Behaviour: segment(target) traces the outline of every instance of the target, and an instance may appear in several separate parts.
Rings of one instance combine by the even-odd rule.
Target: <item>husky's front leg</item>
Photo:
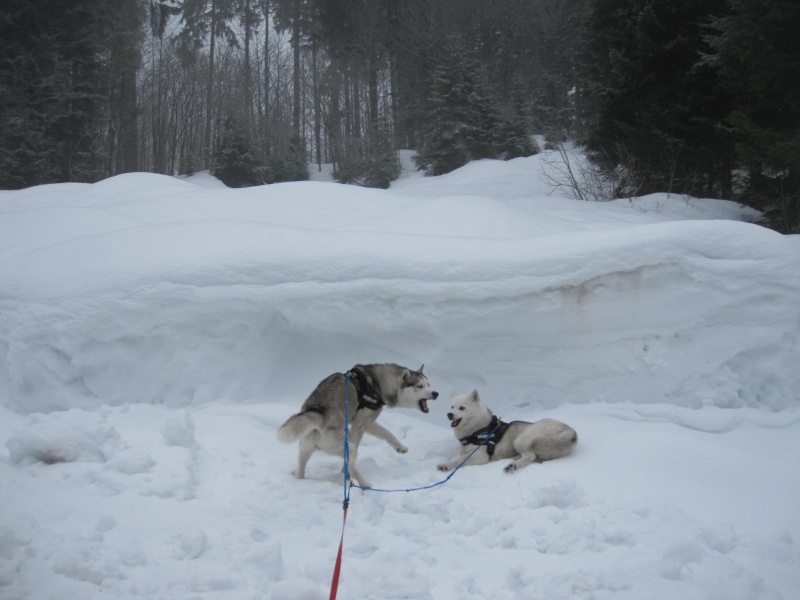
[[[399,453],[403,454],[408,452],[408,448],[403,445],[390,431],[374,421],[366,430],[366,433],[385,441]]]
[[[481,465],[489,462],[490,458],[485,448],[483,448],[474,453],[465,461],[464,456],[473,450],[466,448],[462,448],[462,451],[459,457],[446,463],[438,464],[437,469],[444,472],[452,470],[459,466],[463,461],[465,466],[470,465]]]

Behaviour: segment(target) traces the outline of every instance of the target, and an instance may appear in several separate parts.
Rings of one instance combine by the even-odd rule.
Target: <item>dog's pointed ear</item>
[[[470,397],[470,399],[474,402],[478,402],[480,401],[480,397],[478,392],[476,388],[471,392]]]
[[[423,373],[424,367],[424,362],[421,367],[418,370],[419,373]]]
[[[451,390],[450,394],[451,396],[451,398],[455,398],[458,394],[455,390]]]
[[[401,376],[401,381],[405,382],[406,381],[410,378],[411,374],[409,370],[408,369],[404,369]]]

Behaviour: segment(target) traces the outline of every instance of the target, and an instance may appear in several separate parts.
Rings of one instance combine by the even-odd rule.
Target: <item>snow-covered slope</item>
[[[745,222],[755,216],[730,202],[661,195],[599,204],[549,195],[542,174],[549,161],[540,156],[506,162],[480,161],[443,177],[427,178],[411,173],[384,192],[316,181],[229,191],[208,177],[182,179],[133,173],[90,185],[56,185],[0,194],[0,442],[0,598],[324,598],[327,594],[341,523],[340,460],[315,454],[305,482],[292,479],[296,448],[278,445],[273,433],[323,377],[359,362],[395,362],[425,369],[442,396],[429,415],[386,411],[381,419],[412,451],[401,457],[374,439],[359,453],[365,475],[378,486],[404,489],[440,480],[435,464],[459,451],[445,418],[450,390],[479,389],[489,407],[506,419],[562,418],[579,431],[577,454],[506,476],[498,464],[461,470],[444,486],[408,494],[354,494],[345,540],[341,598],[791,598],[798,588],[800,459],[800,241]]]

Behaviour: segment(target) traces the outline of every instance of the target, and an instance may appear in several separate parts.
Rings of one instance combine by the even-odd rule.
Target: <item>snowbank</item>
[[[575,427],[581,439],[574,455],[506,476],[500,463],[461,470],[446,484],[426,493],[354,494],[348,519],[340,598],[533,598],[790,600],[798,590],[800,460],[800,240],[746,223],[754,215],[732,203],[662,195],[600,204],[547,195],[542,176],[547,157],[479,162],[439,178],[410,173],[385,192],[316,181],[229,191],[206,175],[182,180],[153,174],[128,174],[91,185],[71,184],[0,193],[0,599],[52,598],[326,598],[341,529],[341,463],[337,457],[314,455],[304,482],[292,478],[297,448],[276,443],[274,432],[324,376],[362,362],[395,362],[425,369],[442,395],[429,415],[389,410],[380,418],[411,450],[402,457],[369,438],[359,452],[361,470],[377,486],[401,489],[432,484],[442,477],[434,466],[460,449],[446,421],[448,391],[478,388],[487,404],[504,419],[558,418]]]

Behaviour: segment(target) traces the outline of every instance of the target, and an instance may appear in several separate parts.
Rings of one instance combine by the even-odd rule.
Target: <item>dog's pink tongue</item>
[[[429,410],[427,404],[427,400],[422,398],[419,402],[419,404],[421,411],[425,413],[429,413]]]

